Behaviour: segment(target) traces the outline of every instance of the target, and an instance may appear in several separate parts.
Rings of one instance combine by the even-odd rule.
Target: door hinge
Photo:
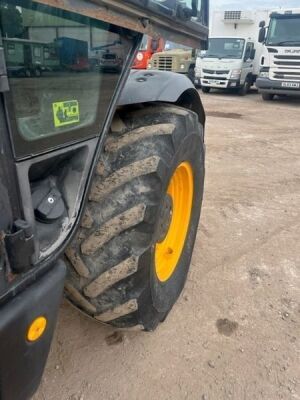
[[[16,220],[13,225],[13,229],[11,233],[5,235],[5,246],[9,263],[13,273],[20,273],[25,272],[32,268],[32,257],[34,253],[34,237],[31,226],[30,227],[29,223],[23,220]]]
[[[9,86],[7,74],[6,64],[5,62],[4,49],[2,46],[2,39],[0,42],[0,92],[4,92],[9,91]]]

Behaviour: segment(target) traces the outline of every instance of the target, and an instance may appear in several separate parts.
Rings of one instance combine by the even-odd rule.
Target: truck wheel
[[[42,76],[42,72],[40,68],[36,68],[34,71],[34,76],[37,77],[41,77]]]
[[[210,93],[211,88],[209,87],[202,86],[202,92],[205,93]]]
[[[201,80],[196,78],[195,76],[195,87],[198,89],[202,88],[201,87]]]
[[[245,81],[244,85],[239,88],[238,93],[240,96],[244,96],[248,94],[250,90],[251,86],[251,82],[248,77]]]
[[[194,85],[195,83],[195,69],[194,67],[190,67],[188,71],[188,77],[191,81]]]
[[[98,164],[81,227],[73,243],[66,251],[69,270],[66,286],[66,297],[77,307],[85,313],[99,321],[120,328],[137,327],[151,332],[164,320],[178,298],[186,281],[198,226],[203,195],[204,171],[203,128],[194,112],[171,105],[161,104],[144,107],[137,110],[127,109],[115,119]]]
[[[272,101],[274,98],[274,94],[266,93],[262,93],[262,99],[265,101]]]

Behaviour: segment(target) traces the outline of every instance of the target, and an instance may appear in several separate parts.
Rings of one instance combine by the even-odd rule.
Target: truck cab
[[[211,34],[209,42],[208,51],[201,54],[197,61],[196,83],[201,84],[204,92],[209,92],[212,88],[219,89],[237,89],[241,95],[246,94],[250,88],[255,82],[259,72],[262,45],[257,41],[258,29],[258,25],[261,19],[269,17],[269,12],[266,10],[259,10],[255,11],[217,11],[213,13]]]
[[[300,9],[295,9],[291,10],[281,10],[274,12],[270,15],[270,20],[267,28],[264,20],[260,24],[259,42],[263,43],[263,54],[261,60],[260,74],[257,82],[257,86],[264,100],[268,101],[273,100],[275,95],[294,96],[300,96]]]
[[[196,50],[191,48],[187,46],[182,45],[169,41],[167,41],[165,45],[165,51],[154,54],[148,63],[148,69],[152,69],[156,70],[176,72],[188,76],[194,83],[195,74]]]
[[[165,44],[165,39],[161,38],[154,39],[145,35],[143,38],[143,40],[139,50],[135,58],[132,68],[135,69],[147,69],[149,60],[150,60],[154,53],[162,52],[164,50]]]
[[[203,92],[208,92],[211,88],[222,89],[229,89],[231,88],[243,90],[247,85],[247,90],[254,82],[256,77],[254,65],[256,51],[254,40],[240,37],[241,38],[225,37],[216,37],[210,38],[208,51],[201,57],[201,84]]]

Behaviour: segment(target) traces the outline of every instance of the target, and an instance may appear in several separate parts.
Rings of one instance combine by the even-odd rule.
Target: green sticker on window
[[[58,128],[63,126],[72,124],[80,122],[79,104],[77,100],[68,100],[70,101],[56,102],[52,104],[53,108],[54,125]]]

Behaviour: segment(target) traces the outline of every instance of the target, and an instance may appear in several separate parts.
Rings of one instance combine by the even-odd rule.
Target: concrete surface
[[[63,304],[55,337],[43,381],[34,400],[105,400],[109,399],[178,400],[255,400],[300,399],[300,244],[300,134],[299,101],[285,99],[265,104],[256,93],[243,98],[230,94],[212,93],[203,97],[208,115],[207,132],[207,175],[204,207],[190,275],[185,291],[167,321],[154,333],[127,333],[122,336],[85,318],[67,304]]]

